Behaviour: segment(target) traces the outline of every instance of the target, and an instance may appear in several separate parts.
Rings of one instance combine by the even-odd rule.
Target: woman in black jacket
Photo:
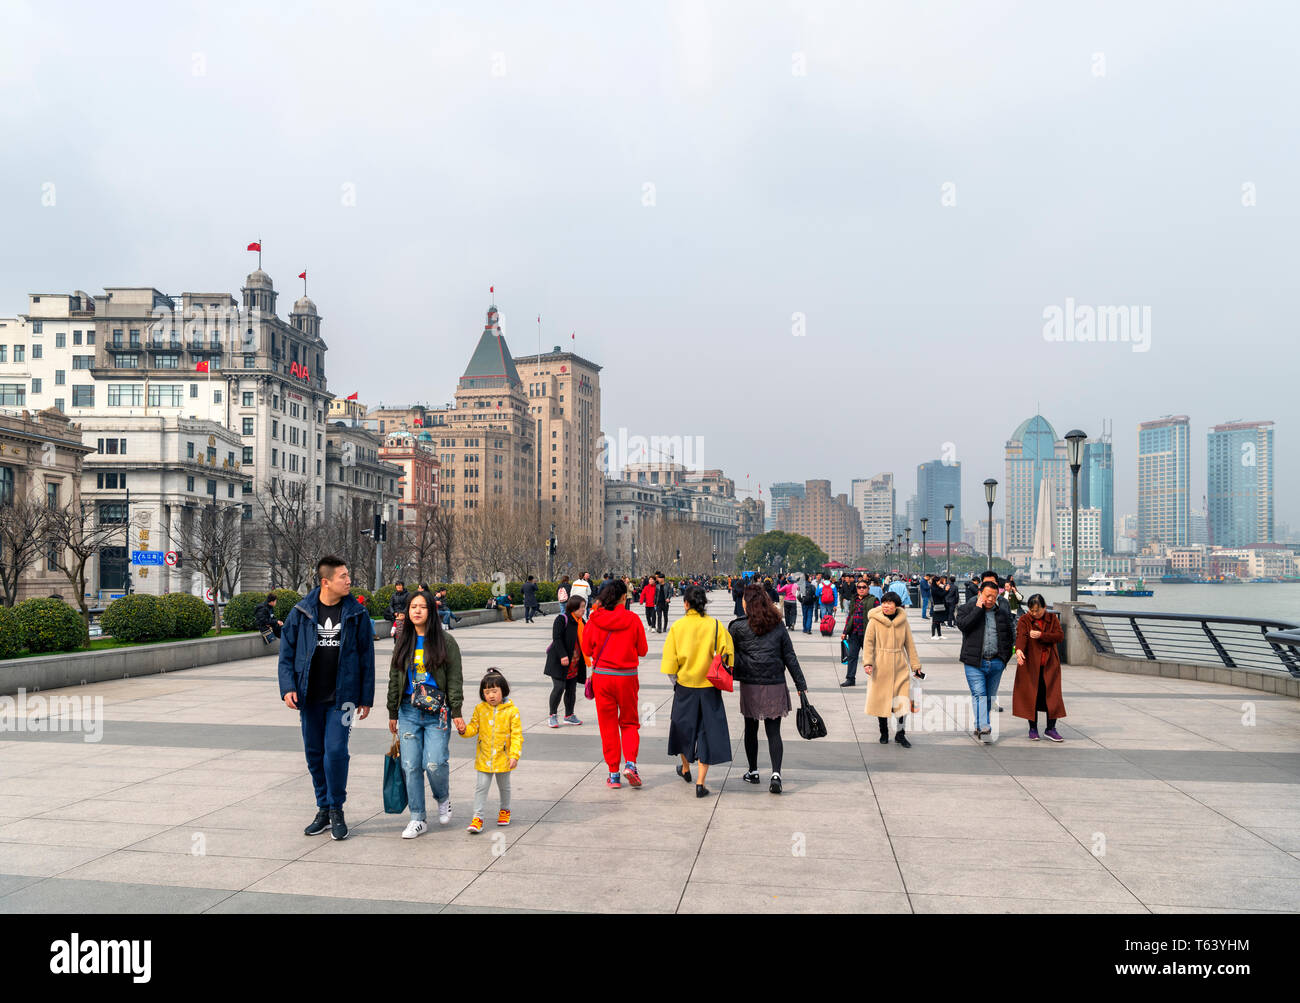
[[[764,720],[773,772],[769,787],[770,793],[781,794],[781,770],[783,751],[781,720],[792,708],[785,677],[787,670],[801,696],[806,692],[807,684],[798,662],[789,633],[776,606],[772,605],[762,585],[745,586],[742,603],[747,615],[734,621],[728,626],[735,648],[734,678],[740,684],[740,708],[744,721],[744,746],[748,761],[748,770],[743,777],[746,782],[758,784],[760,779],[757,767],[759,718]]]
[[[554,619],[552,630],[553,641],[547,650],[547,659],[544,673],[554,680],[549,700],[548,727],[559,728],[558,711],[561,694],[565,704],[564,724],[579,725],[583,723],[575,715],[576,689],[579,684],[586,684],[587,672],[585,658],[581,649],[579,631],[584,622],[586,602],[579,594],[567,598],[563,612]]]

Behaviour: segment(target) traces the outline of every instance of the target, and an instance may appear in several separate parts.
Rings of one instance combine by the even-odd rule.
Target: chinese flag
[[[353,394],[346,397],[345,400],[351,401],[352,400],[358,400],[359,392],[354,392]]]
[[[490,294],[493,294],[494,296],[494,286],[490,286]]]
[[[422,427],[422,419],[418,418],[414,418],[414,425],[417,427]]]
[[[305,280],[307,276],[305,269],[304,272],[300,273],[298,277]]]
[[[574,333],[571,333],[571,338],[572,340],[576,340],[576,332],[572,332]]]
[[[247,251],[261,251],[261,247],[260,242],[253,242],[247,245]]]
[[[209,373],[209,361],[200,361],[196,366],[196,371],[198,372]]]

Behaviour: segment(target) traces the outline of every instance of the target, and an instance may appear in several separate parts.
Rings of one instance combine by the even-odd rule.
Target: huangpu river
[[[1100,609],[1188,614],[1206,614],[1280,620],[1300,624],[1300,583],[1243,583],[1234,585],[1170,584],[1148,581],[1145,586],[1155,592],[1150,598],[1079,596],[1079,602],[1092,603]],[[1027,597],[1034,592],[1041,592],[1050,603],[1069,600],[1069,586],[1032,586],[1017,579],[1018,590]]]

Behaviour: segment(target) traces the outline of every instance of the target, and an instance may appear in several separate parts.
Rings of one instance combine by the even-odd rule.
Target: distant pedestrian
[[[788,631],[794,628],[798,604],[798,590],[794,582],[788,580],[777,590],[782,598],[785,625]]]
[[[927,574],[922,577],[918,586],[922,601],[922,618],[928,618],[930,605],[932,597],[931,584],[931,576]]]
[[[557,600],[562,603],[566,602],[570,594],[570,581],[568,575],[563,575],[557,587]]]
[[[875,598],[870,595],[868,582],[864,579],[857,582],[855,586],[856,594],[848,610],[841,638],[848,643],[847,660],[845,664],[845,679],[840,683],[841,687],[854,686],[859,657],[861,653],[866,629],[868,613],[877,605]]]
[[[691,779],[690,766],[699,763],[696,796],[702,798],[710,794],[706,781],[709,766],[731,761],[731,746],[722,694],[706,677],[716,654],[721,654],[726,665],[734,664],[734,645],[730,634],[718,620],[706,614],[707,596],[703,589],[691,585],[684,593],[686,613],[674,624],[665,641],[660,670],[674,679],[673,702],[669,729],[668,754],[680,756],[682,763],[675,771],[688,783]],[[767,608],[779,618],[779,614],[762,589],[754,587],[760,602],[767,601]]]
[[[277,596],[273,591],[268,593],[265,600],[255,608],[254,615],[255,625],[260,632],[271,630],[277,639],[281,637],[283,621],[277,618],[276,610]]]
[[[769,791],[779,795],[782,790],[783,741],[781,735],[781,719],[788,714],[792,706],[785,678],[787,671],[800,695],[806,693],[807,685],[792,644],[789,632],[777,617],[760,589],[746,590],[745,602],[746,616],[732,621],[727,629],[732,638],[735,651],[734,677],[740,688],[740,709],[744,722],[744,746],[749,768],[742,778],[746,783],[759,784],[761,779],[757,767],[759,719],[764,722],[772,768]]]
[[[535,617],[542,611],[537,598],[538,592],[538,584],[534,575],[528,575],[522,587],[522,596],[526,623],[532,623]]]
[[[644,613],[649,629],[654,630],[657,625],[656,603],[657,583],[656,577],[652,575],[646,577],[643,581],[640,592],[640,600],[644,607]]]
[[[285,620],[279,653],[278,676],[280,695],[286,706],[299,712],[308,769],[312,777],[318,811],[312,823],[303,832],[313,836],[329,829],[334,840],[346,839],[348,831],[344,815],[349,758],[348,744],[354,712],[357,720],[366,719],[373,704],[375,687],[374,628],[365,607],[351,595],[351,576],[344,560],[328,555],[320,559],[315,573],[319,584],[291,610]]]
[[[575,715],[576,688],[587,681],[587,664],[581,648],[582,635],[585,624],[586,605],[580,596],[570,596],[562,612],[553,620],[551,645],[547,648],[547,658],[544,673],[553,680],[549,703],[548,727],[559,728],[558,712],[561,696],[564,700],[565,712],[564,724],[575,725],[583,724]]]
[[[799,599],[802,610],[802,629],[804,634],[811,634],[817,607],[817,596],[814,584],[805,577]]]
[[[669,609],[674,590],[673,586],[669,583],[662,572],[658,572],[656,576],[657,580],[656,591],[656,630],[661,633],[667,631]]]
[[[935,578],[932,587],[932,598],[930,611],[931,617],[931,637],[942,638],[942,626],[949,616],[947,607],[948,593],[946,578],[941,575]]]

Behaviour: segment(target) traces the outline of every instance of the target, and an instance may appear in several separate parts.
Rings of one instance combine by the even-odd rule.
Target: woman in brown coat
[[[1061,690],[1061,668],[1056,646],[1065,638],[1057,614],[1047,612],[1044,596],[1036,593],[1027,600],[1027,612],[1018,620],[1016,645],[1017,663],[1013,694],[1013,715],[1029,721],[1029,740],[1038,741],[1037,717],[1039,710],[1046,713],[1046,737],[1053,742],[1064,741],[1055,728],[1058,719],[1066,716]]]
[[[870,679],[865,709],[867,714],[878,717],[881,744],[888,744],[888,719],[891,714],[899,714],[895,741],[906,749],[912,747],[905,734],[905,718],[910,709],[910,673],[920,669],[921,665],[910,629],[906,612],[898,606],[896,593],[886,591],[878,606],[868,612],[862,651],[864,671]]]

